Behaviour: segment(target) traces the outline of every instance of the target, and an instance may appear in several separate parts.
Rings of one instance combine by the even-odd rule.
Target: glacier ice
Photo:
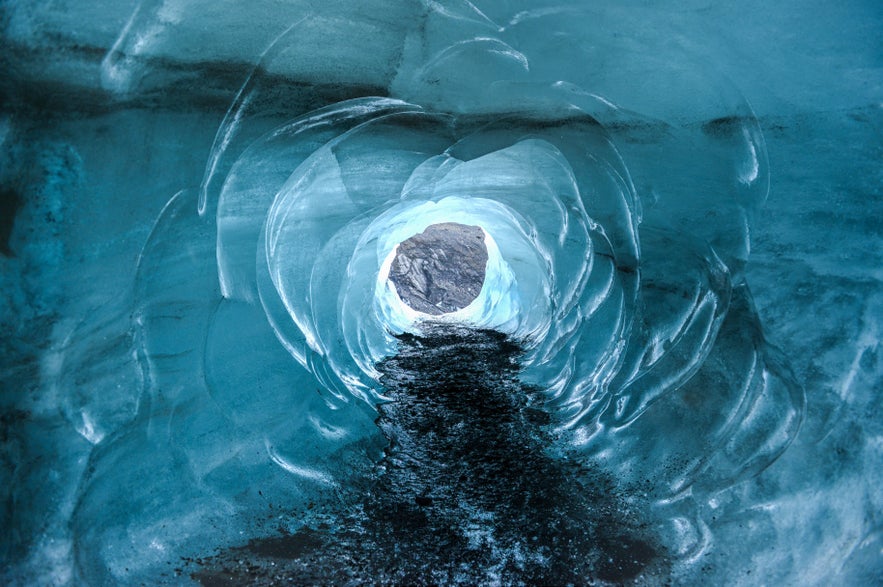
[[[544,517],[587,527],[595,542],[556,550],[564,561],[585,554],[584,580],[688,583],[874,584],[883,580],[880,404],[881,128],[883,65],[877,46],[883,15],[873,2],[806,8],[795,2],[734,8],[691,2],[677,9],[644,3],[522,2],[258,2],[246,9],[231,2],[144,0],[109,6],[26,0],[1,7],[6,71],[0,125],[0,302],[2,407],[3,581],[12,584],[150,584],[208,582],[250,557],[256,581],[271,578],[280,543],[301,553],[335,536],[328,552],[345,557],[352,540],[335,527],[353,521],[370,536],[382,535],[397,490],[416,492],[417,515],[450,485],[436,472],[481,462],[481,433],[525,457],[513,470],[540,472],[569,491],[527,485],[535,501],[517,511],[475,500],[432,519],[463,534],[464,548],[438,551],[418,533],[390,534],[412,553],[395,559],[402,574],[374,575],[405,582],[421,560],[474,554],[484,567],[423,580],[514,582],[567,576],[517,532]],[[476,301],[434,325],[401,303],[386,278],[395,245],[443,221],[482,227],[489,253],[487,277]],[[476,435],[458,429],[447,410],[481,407],[484,400],[518,403],[518,389],[539,390],[539,407],[506,408],[469,421]],[[458,371],[486,396],[423,404],[419,396]],[[457,347],[447,338],[461,326],[484,329]],[[420,470],[436,480],[436,493],[413,485]],[[425,451],[438,445],[464,453],[460,461]],[[641,564],[628,568],[622,545],[632,545]],[[601,564],[604,552],[621,567],[619,576]],[[421,448],[418,422],[433,429]],[[400,464],[412,450],[418,469]],[[515,474],[499,495],[519,485]],[[523,429],[506,429],[511,415]]]

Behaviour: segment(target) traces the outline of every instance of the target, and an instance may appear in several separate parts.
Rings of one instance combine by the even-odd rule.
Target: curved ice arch
[[[377,139],[368,123],[316,152],[295,172],[278,195],[268,214],[264,239],[267,255],[267,284],[271,284],[282,306],[274,306],[273,291],[261,289],[261,296],[281,339],[299,360],[320,372],[319,357],[345,385],[359,394],[375,385],[374,363],[395,350],[394,332],[404,329],[385,308],[376,286],[383,264],[394,246],[430,224],[443,221],[467,222],[481,226],[500,246],[502,263],[494,267],[483,301],[489,302],[467,320],[474,325],[497,328],[525,341],[536,357],[546,358],[566,347],[557,341],[572,330],[559,330],[560,318],[571,312],[580,323],[598,306],[596,296],[607,294],[611,283],[609,266],[600,291],[585,291],[593,268],[591,235],[594,224],[585,212],[573,170],[556,147],[540,139],[527,139],[467,161],[459,161],[447,153],[428,159],[414,169],[400,189],[400,201],[360,213],[336,166],[354,163],[331,158],[331,149],[363,132]],[[362,193],[381,193],[390,185],[369,176]],[[282,308],[299,332],[287,328]],[[376,124],[383,127],[391,121],[381,119]],[[376,148],[374,139],[366,146]]]
[[[373,404],[380,398],[373,364],[396,349],[393,335],[405,326],[378,295],[377,281],[392,246],[417,232],[416,227],[442,221],[464,222],[481,226],[499,246],[501,260],[476,314],[459,316],[473,325],[498,328],[524,341],[530,352],[525,360],[526,376],[558,394],[576,379],[595,379],[586,388],[614,369],[622,350],[621,335],[629,321],[628,296],[617,268],[617,256],[632,264],[638,255],[626,179],[614,149],[593,124],[588,135],[560,132],[566,120],[545,121],[542,126],[527,118],[487,126],[458,141],[452,140],[449,119],[397,103],[392,114],[374,110],[378,115],[331,139],[306,158],[287,180],[269,207],[257,251],[259,295],[279,339],[333,394],[344,398],[348,391]],[[596,211],[612,225],[615,240],[586,212],[586,195]],[[582,334],[585,323],[596,327],[591,341]],[[219,250],[227,249],[223,241],[232,233],[219,230]],[[375,234],[394,235],[378,245]],[[402,230],[390,230],[391,217]]]

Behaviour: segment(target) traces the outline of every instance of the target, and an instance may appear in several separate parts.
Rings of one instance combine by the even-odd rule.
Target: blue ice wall
[[[392,334],[420,328],[383,298],[382,265],[392,245],[438,220],[479,223],[501,251],[485,299],[463,322],[502,330],[527,342],[523,378],[542,387],[565,450],[611,474],[672,551],[671,578],[676,583],[861,585],[883,581],[881,413],[881,123],[883,119],[883,11],[875,2],[656,6],[645,3],[471,2],[211,2],[168,0],[95,4],[30,0],[3,5],[0,250],[3,580],[12,584],[123,584],[187,582],[182,560],[304,525],[309,505],[336,496],[376,462],[383,448],[373,405],[385,398],[374,364],[396,350]]]

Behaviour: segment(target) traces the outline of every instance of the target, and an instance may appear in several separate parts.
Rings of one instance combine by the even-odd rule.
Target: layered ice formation
[[[797,3],[736,9],[698,3],[677,7],[547,2],[312,2],[144,0],[111,6],[30,0],[3,6],[0,208],[3,539],[4,583],[67,585],[317,582],[740,584],[874,584],[883,581],[879,318],[883,309],[880,168],[883,12],[871,2],[808,11]]]

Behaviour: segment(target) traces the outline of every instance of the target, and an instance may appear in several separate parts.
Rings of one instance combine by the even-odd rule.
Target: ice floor
[[[383,324],[407,332],[411,319],[380,303],[374,279],[387,235],[419,231],[429,222],[463,213],[492,233],[503,255],[475,323],[536,341],[524,360],[523,378],[547,390],[556,453],[602,471],[626,526],[639,518],[667,554],[628,582],[688,584],[870,585],[883,583],[883,458],[881,320],[883,313],[883,10],[875,2],[713,4],[462,2],[257,2],[253,5],[189,0],[95,3],[26,0],[3,4],[0,97],[0,326],[2,581],[8,584],[190,584],[205,577],[197,563],[260,539],[303,532],[358,492],[384,453],[373,404],[384,398],[376,363],[396,349]],[[449,200],[430,209],[371,200],[392,190],[422,203],[462,195],[463,185],[490,204]],[[333,132],[282,129],[298,116],[330,107]],[[338,107],[341,102],[371,95],[403,101]],[[483,518],[472,530],[507,528]]]

